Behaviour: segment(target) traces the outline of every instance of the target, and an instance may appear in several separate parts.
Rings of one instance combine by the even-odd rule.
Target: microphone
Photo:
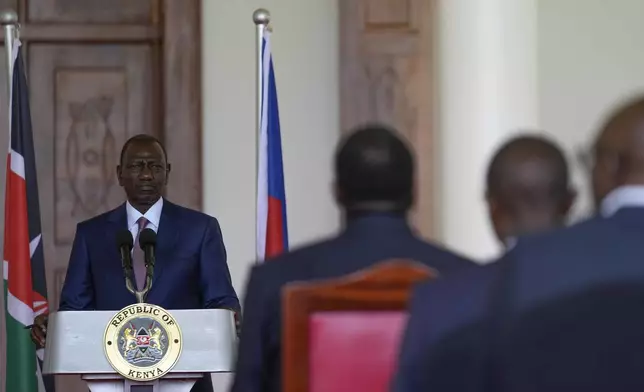
[[[139,235],[139,247],[143,250],[146,269],[146,285],[149,289],[149,285],[151,285],[152,281],[155,263],[155,259],[156,235],[155,231],[149,228],[145,228]]]
[[[131,251],[133,247],[133,238],[131,233],[128,229],[124,229],[117,232],[116,239],[117,246],[120,252],[120,256],[122,261],[122,268],[123,268],[126,280],[126,284],[128,287],[132,286],[133,279],[133,265],[131,255]]]

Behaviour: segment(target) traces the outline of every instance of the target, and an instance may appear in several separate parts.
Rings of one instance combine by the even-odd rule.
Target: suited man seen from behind
[[[339,235],[292,251],[253,267],[246,289],[244,315],[233,392],[281,392],[281,314],[280,291],[288,282],[338,277],[367,268],[380,261],[391,258],[413,259],[436,270],[441,274],[472,266],[472,262],[420,239],[407,222],[407,215],[413,203],[414,163],[410,150],[394,131],[385,127],[374,125],[359,128],[341,141],[335,156],[335,197],[346,218],[346,227]]]
[[[513,247],[518,236],[547,230],[565,225],[568,213],[574,202],[575,194],[571,187],[568,167],[564,153],[554,142],[542,136],[532,135],[522,135],[513,138],[502,145],[494,155],[488,168],[486,179],[486,198],[489,216],[498,240],[507,248]]]
[[[61,294],[59,311],[107,310],[116,311],[137,302],[135,296],[127,290],[119,250],[116,244],[116,234],[124,229],[129,229],[136,245],[142,228],[149,228],[157,232],[156,259],[153,284],[145,301],[169,310],[182,309],[225,308],[239,312],[239,302],[231,282],[221,230],[217,220],[205,214],[172,203],[163,197],[171,169],[165,149],[157,139],[148,135],[135,135],[124,144],[116,171],[119,184],[125,191],[127,201],[115,209],[78,224],[65,280]],[[134,245],[132,258],[138,290],[142,290],[145,276],[145,267],[139,247]],[[46,316],[38,316],[32,331],[32,338],[36,344],[44,346],[46,331]],[[195,384],[192,391],[197,392],[213,391],[210,377],[206,376]]]
[[[427,286],[415,294],[394,391],[401,392],[425,390],[438,391],[519,391],[550,392],[639,391],[644,389],[644,375],[641,370],[644,362],[644,314],[641,310],[644,302],[644,166],[644,97],[640,96],[620,105],[604,124],[591,150],[593,194],[598,215],[570,227],[523,238],[514,249],[498,262],[475,271],[449,277],[435,286]]]

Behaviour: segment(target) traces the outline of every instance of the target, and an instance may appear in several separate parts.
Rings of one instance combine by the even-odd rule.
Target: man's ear
[[[344,196],[342,191],[337,182],[338,181],[334,181],[331,186],[332,186],[332,192],[336,201],[339,205],[343,205]]]
[[[575,189],[571,188],[569,188],[567,192],[567,196],[563,206],[562,207],[563,210],[561,212],[566,216],[568,215],[574,204],[577,198],[577,193]]]
[[[171,172],[171,165],[169,162],[166,167],[166,169],[165,184],[167,185],[168,180],[170,172]]]
[[[418,182],[414,180],[411,185],[411,192],[410,194],[411,200],[409,200],[411,209],[412,208],[416,205],[416,200],[420,200],[420,194],[419,196],[420,191],[420,187],[418,186]]]
[[[493,199],[490,195],[489,191],[487,190],[486,189],[484,196],[485,201],[488,206],[489,206],[493,203],[494,203]]]
[[[493,219],[498,215],[500,208],[499,204],[495,198],[490,195],[489,191],[486,191],[485,196],[485,200],[488,207],[488,212],[489,216]]]
[[[122,169],[120,165],[117,165],[116,170],[117,180],[120,186],[123,186],[122,181]]]

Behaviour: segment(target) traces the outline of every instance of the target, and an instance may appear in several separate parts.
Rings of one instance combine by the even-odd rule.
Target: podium
[[[87,382],[90,392],[189,392],[195,382],[210,372],[215,384],[223,384],[216,378],[228,378],[233,370],[237,343],[233,312],[225,309],[196,309],[194,310],[167,310],[179,327],[182,342],[178,358],[174,364],[163,376],[151,381],[133,381],[122,375],[111,365],[106,354],[108,350],[106,344],[112,345],[105,328],[114,320],[119,311],[69,311],[53,313],[49,316],[46,345],[43,368],[43,374],[56,375],[78,375]],[[144,337],[144,342],[150,342],[149,337]]]

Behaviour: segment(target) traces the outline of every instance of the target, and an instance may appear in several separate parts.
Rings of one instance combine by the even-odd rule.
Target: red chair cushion
[[[407,312],[391,311],[331,311],[313,313],[310,318],[309,392],[385,392],[389,390],[390,382],[397,358],[399,344],[407,318]]]

